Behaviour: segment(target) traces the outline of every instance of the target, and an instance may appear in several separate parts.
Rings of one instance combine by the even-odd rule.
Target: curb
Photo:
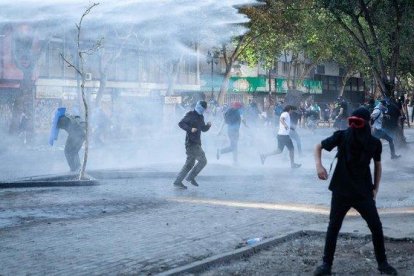
[[[65,180],[61,181],[25,181],[17,182],[19,181],[13,182],[0,182],[0,189],[17,188],[27,188],[48,187],[63,187],[84,186],[88,186],[97,185],[99,181],[95,180]]]
[[[284,242],[288,240],[310,234],[314,232],[316,233],[319,231],[297,231],[284,236],[271,238],[264,241],[259,242],[254,245],[245,247],[229,252],[209,257],[203,260],[194,262],[184,266],[178,267],[155,275],[162,276],[169,276],[182,275],[186,273],[196,273],[205,270],[210,266],[233,260],[234,259],[242,257],[248,257],[259,251]]]
[[[244,257],[249,257],[260,251],[277,245],[287,241],[293,239],[309,235],[315,235],[326,234],[326,231],[306,230],[300,230],[302,231],[293,232],[286,235],[272,238],[259,242],[254,245],[248,246],[229,252],[209,257],[203,260],[198,261],[157,274],[159,276],[172,276],[195,273],[199,273],[206,270],[210,267],[228,262]],[[349,233],[339,233],[339,237],[371,238],[369,234],[365,235]],[[414,239],[408,238],[395,238],[384,236],[385,241],[392,241],[396,242],[401,241],[412,241],[414,244]]]
[[[63,174],[61,175],[48,175],[29,177],[19,179],[15,180],[7,181],[0,182],[0,189],[15,188],[23,188],[46,187],[60,187],[83,186],[90,186],[99,184],[97,179],[94,178],[87,175],[87,179],[80,180],[76,178],[79,176],[76,174]]]

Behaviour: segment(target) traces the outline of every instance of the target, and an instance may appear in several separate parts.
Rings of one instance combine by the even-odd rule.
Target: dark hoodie
[[[380,140],[371,135],[369,123],[370,114],[368,110],[364,108],[359,108],[351,115],[364,119],[366,123],[364,128],[358,129],[349,127],[345,130],[336,131],[332,136],[322,141],[322,147],[326,150],[331,151],[334,147],[338,148],[337,156],[338,160],[330,184],[329,189],[334,193],[354,199],[360,199],[372,197],[373,185],[370,167],[371,158],[375,161],[381,161],[382,144]]]
[[[204,116],[199,114],[194,110],[193,111],[189,111],[179,123],[179,127],[186,131],[186,136],[185,143],[186,147],[192,145],[196,144],[201,145],[201,131],[205,132],[209,130],[210,126],[211,125],[206,125],[204,121]],[[195,128],[198,130],[196,132],[192,133],[190,129]]]

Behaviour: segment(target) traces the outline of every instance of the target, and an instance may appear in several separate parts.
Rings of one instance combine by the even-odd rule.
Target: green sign
[[[296,90],[298,90],[304,93],[317,94],[322,94],[322,82],[320,81],[308,80],[296,80]],[[288,84],[287,79],[275,79],[276,83],[276,93],[286,93],[288,89]]]
[[[236,92],[266,92],[266,78],[262,77],[232,77],[230,78],[229,87],[229,91]]]

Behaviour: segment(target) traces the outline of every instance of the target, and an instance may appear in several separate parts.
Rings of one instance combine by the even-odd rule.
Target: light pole
[[[214,64],[216,64],[217,65],[219,61],[219,52],[216,50],[212,51],[214,52],[208,51],[207,56],[207,63],[210,64],[211,64],[211,97],[214,98]]]

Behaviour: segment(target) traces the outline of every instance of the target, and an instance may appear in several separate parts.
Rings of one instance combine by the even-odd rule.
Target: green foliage
[[[411,0],[396,0],[390,1],[372,0],[267,0],[261,1],[264,5],[243,7],[239,11],[246,14],[250,21],[247,25],[249,31],[246,35],[245,44],[239,58],[251,65],[261,64],[268,68],[272,68],[275,60],[285,52],[295,56],[303,55],[307,60],[314,64],[326,61],[334,61],[338,63],[349,72],[359,72],[367,76],[373,75],[382,88],[383,92],[389,95],[391,90],[385,87],[394,85],[396,79],[405,78],[409,75],[413,75],[414,61],[412,53],[412,48],[414,37],[414,6]]]
[[[406,73],[400,70],[403,68],[408,69],[407,58],[407,54],[413,42],[413,9],[412,0],[375,1],[355,0],[340,1],[338,0],[315,0],[316,7],[325,10],[332,19],[340,28],[336,29],[335,33],[344,32],[349,37],[349,41],[345,41],[349,47],[356,46],[362,51],[362,56],[363,68],[359,68],[362,72],[364,68],[369,68],[375,76],[376,80],[380,85],[383,93],[388,96],[391,95],[396,80]]]

